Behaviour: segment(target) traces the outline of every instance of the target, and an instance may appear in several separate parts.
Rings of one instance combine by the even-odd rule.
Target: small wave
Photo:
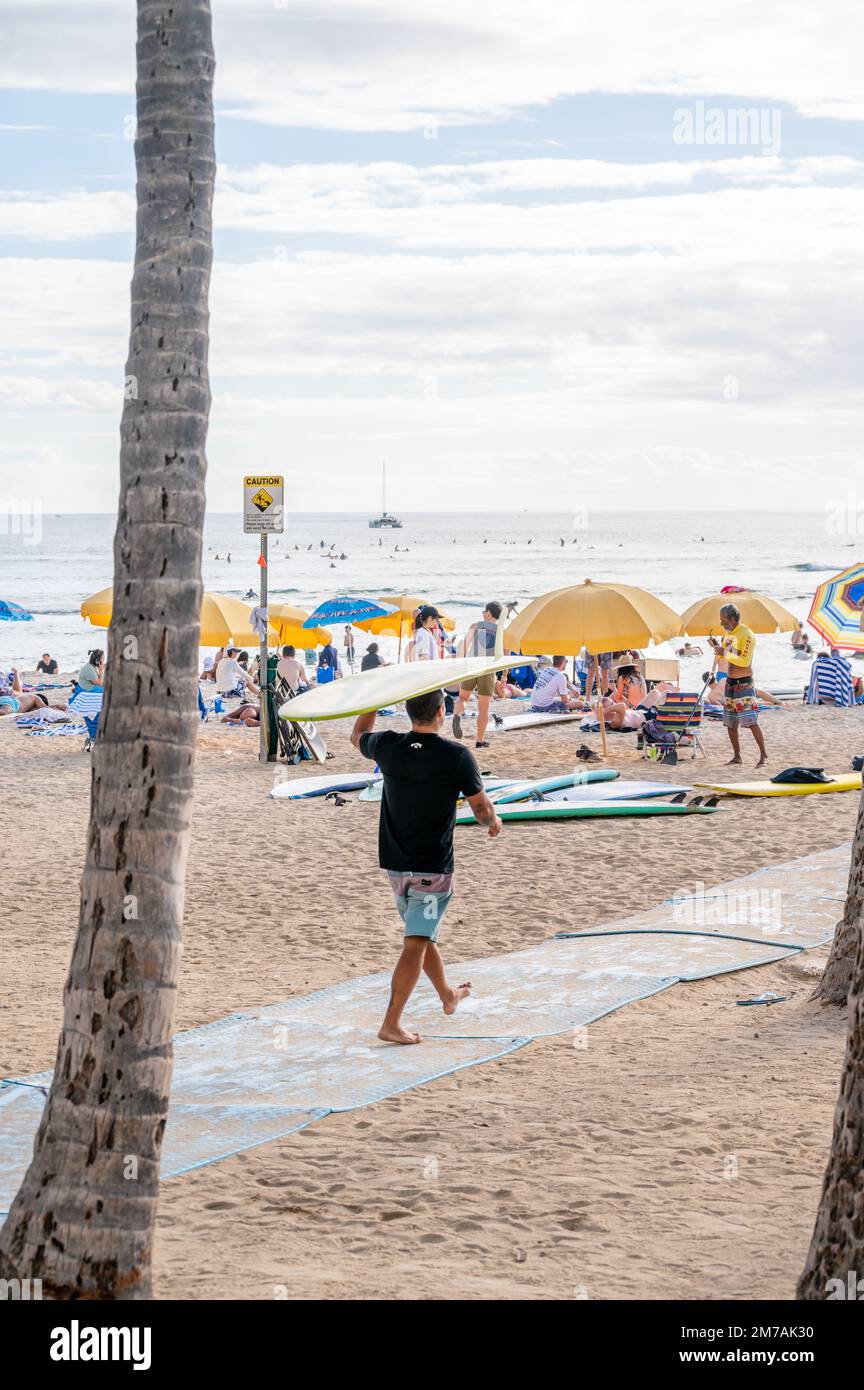
[[[837,565],[833,563],[808,563],[793,564],[787,568],[800,572],[816,572],[837,570]]]

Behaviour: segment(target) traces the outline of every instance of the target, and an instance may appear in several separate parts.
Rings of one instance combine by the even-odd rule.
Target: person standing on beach
[[[761,767],[767,764],[767,753],[763,735],[759,723],[759,701],[755,686],[752,665],[756,642],[753,632],[741,622],[740,611],[732,604],[725,604],[720,611],[720,620],[726,636],[720,641],[712,636],[708,640],[716,655],[728,664],[728,673],[725,684],[725,697],[723,721],[728,733],[733,752],[729,765],[742,764],[739,733],[739,728],[749,728],[756,742],[760,756],[756,766]]]
[[[453,714],[452,729],[454,737],[461,739],[463,735],[461,721],[467,701],[476,689],[478,705],[478,716],[475,748],[485,748],[489,746],[484,737],[488,724],[491,701],[495,688],[496,677],[493,671],[485,676],[462,681]],[[494,654],[498,624],[502,611],[502,605],[496,601],[490,601],[485,607],[482,620],[471,625],[467,631],[463,646],[463,655],[470,657],[486,657]]]
[[[486,793],[475,758],[469,751],[441,737],[444,720],[444,692],[437,690],[405,701],[412,728],[408,734],[389,730],[373,732],[376,713],[362,715],[356,720],[350,740],[365,758],[377,763],[384,777],[379,829],[379,865],[388,873],[397,908],[404,925],[404,946],[392,978],[390,999],[378,1037],[387,1043],[414,1044],[422,1041],[419,1034],[402,1027],[402,1014],[423,970],[440,997],[445,1015],[452,1015],[471,989],[470,981],[451,987],[437,943],[441,923],[453,894],[453,838],[457,801],[464,795],[478,822],[487,827],[491,839],[499,835],[503,825]]]

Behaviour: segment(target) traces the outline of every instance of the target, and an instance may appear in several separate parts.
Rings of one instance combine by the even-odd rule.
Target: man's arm
[[[487,827],[489,835],[492,839],[500,834],[503,827],[494,805],[484,790],[466,799],[478,823]]]
[[[376,712],[359,715],[355,723],[351,736],[351,744],[360,751],[360,739],[363,734],[371,732],[374,728],[376,717]]]

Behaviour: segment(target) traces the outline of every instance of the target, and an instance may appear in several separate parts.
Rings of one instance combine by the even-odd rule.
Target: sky
[[[289,510],[377,510],[382,459],[387,461],[391,510],[808,508],[862,478],[861,382],[864,93],[860,77],[864,8],[855,0],[604,1],[516,0],[213,0],[218,174],[214,213],[208,502],[215,512],[238,508],[244,472],[284,473]],[[0,8],[0,501],[38,497],[47,511],[114,511],[134,242],[134,0],[2,0]]]

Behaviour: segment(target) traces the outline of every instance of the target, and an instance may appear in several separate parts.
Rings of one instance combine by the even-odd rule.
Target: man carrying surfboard
[[[760,753],[756,767],[763,767],[768,761],[764,737],[758,723],[759,701],[754,682],[752,663],[756,642],[753,632],[741,622],[740,611],[732,604],[725,604],[720,610],[720,621],[726,635],[721,642],[711,635],[709,641],[716,655],[728,663],[728,674],[725,684],[725,696],[723,721],[728,733],[733,752],[729,765],[742,764],[739,733],[739,728],[750,728]]]
[[[402,1012],[424,970],[438,994],[446,1015],[452,1015],[471,989],[470,981],[451,987],[446,978],[443,959],[437,943],[440,926],[453,894],[453,839],[457,802],[462,796],[493,839],[503,826],[485,791],[476,759],[469,750],[441,737],[444,720],[444,695],[440,689],[405,701],[412,728],[408,734],[389,730],[374,732],[375,712],[358,716],[350,740],[365,758],[377,763],[384,777],[379,829],[379,864],[388,874],[404,930],[403,948],[392,979],[390,1000],[378,1037],[388,1043],[419,1044],[421,1036],[402,1027]]]

